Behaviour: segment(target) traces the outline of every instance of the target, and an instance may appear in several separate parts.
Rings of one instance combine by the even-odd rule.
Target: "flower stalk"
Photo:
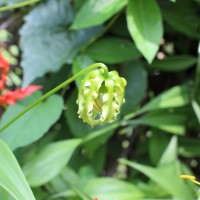
[[[112,72],[110,75],[107,68],[103,63],[96,63],[94,64],[93,64],[84,69],[73,76],[59,85],[48,92],[42,96],[18,114],[2,127],[0,129],[0,133],[12,124],[19,118],[22,116],[31,109],[50,96],[55,93],[59,90],[65,87],[70,83],[80,76],[96,68],[100,68],[100,71],[103,72],[104,76],[104,80],[107,75],[108,75],[108,82],[106,82],[104,83],[108,85],[107,87],[111,88],[111,85],[114,85],[113,81],[112,83],[110,83],[109,75],[110,77],[112,73],[115,73],[116,75],[116,72]],[[99,100],[98,98],[95,105],[95,108],[99,109],[99,112],[101,112],[101,106],[102,102],[99,101],[101,98],[98,93],[97,96],[99,96]],[[110,116],[108,112],[101,117],[106,117],[108,118],[104,119],[105,122],[110,122],[114,120],[114,119],[115,118],[111,119],[113,117],[108,117],[109,116]],[[113,96],[118,102],[120,101],[121,103],[122,99],[118,98]],[[112,80],[115,81],[119,80],[117,76],[113,76],[116,77]],[[101,90],[103,90],[100,92],[104,93],[104,89],[102,86]],[[82,99],[81,94],[79,94],[79,98],[77,99]],[[111,106],[111,104],[106,104],[106,106]],[[109,111],[107,110],[109,109],[102,109],[106,111],[105,112]],[[117,95],[117,92],[115,92],[115,95]],[[86,76],[87,77],[88,77],[90,73]],[[81,91],[82,94],[83,90],[83,88]],[[80,113],[80,108],[79,110],[79,115]],[[115,83],[116,87],[118,86]],[[112,89],[114,89],[113,86]],[[88,100],[89,101],[92,99]]]

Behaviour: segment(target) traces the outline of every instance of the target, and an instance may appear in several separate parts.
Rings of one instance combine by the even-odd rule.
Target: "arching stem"
[[[109,73],[108,72],[107,66],[102,63],[96,63],[94,64],[93,64],[84,69],[73,76],[59,85],[54,88],[42,96],[26,108],[21,112],[18,114],[8,122],[1,128],[0,129],[0,133],[8,127],[27,112],[44,100],[50,96],[55,93],[59,90],[65,87],[70,83],[72,82],[77,78],[87,72],[93,69],[100,67],[104,70],[105,73]]]

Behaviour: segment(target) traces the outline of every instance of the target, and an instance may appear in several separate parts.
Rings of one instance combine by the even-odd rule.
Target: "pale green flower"
[[[84,122],[85,122],[92,126],[92,127],[99,124],[110,123],[116,120],[117,115],[119,114],[121,105],[125,102],[124,97],[125,88],[126,84],[126,80],[120,77],[116,71],[107,72],[105,69],[101,68],[99,69],[93,70],[87,74],[85,78],[82,81],[79,90],[78,98],[77,103],[79,108],[78,110],[79,118],[82,118]]]

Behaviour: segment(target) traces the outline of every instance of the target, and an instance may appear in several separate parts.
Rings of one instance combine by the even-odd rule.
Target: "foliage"
[[[1,75],[0,79],[1,97],[6,95],[6,91],[15,95],[11,98],[17,97],[12,103],[1,101],[0,140],[0,199],[7,200],[35,200],[51,200],[91,200],[96,199],[100,200],[167,199],[193,200],[200,198],[197,186],[187,180],[183,180],[178,177],[182,174],[186,174],[200,177],[199,167],[200,147],[199,133],[200,129],[200,32],[199,0],[184,0],[180,1],[160,0],[73,0],[0,0],[0,44],[1,54],[0,61]],[[85,111],[81,112],[81,117],[92,124],[97,117],[110,116],[105,122],[113,122],[108,124],[98,125],[93,128],[78,118],[78,102]],[[108,71],[118,71],[117,78],[113,79],[94,70],[89,73],[88,69],[93,69],[97,66],[102,67],[101,62],[108,66]],[[37,88],[23,94],[14,92],[23,91],[37,84]],[[123,105],[124,84],[117,83],[125,79],[127,83],[125,90],[125,101]],[[89,86],[93,89],[91,93],[85,93]],[[114,85],[110,86],[110,80],[114,80]],[[90,108],[96,102],[96,108]],[[8,72],[8,63],[11,64]],[[91,118],[90,111],[94,112]],[[115,107],[118,100],[119,106]],[[106,99],[104,95],[111,97]]]

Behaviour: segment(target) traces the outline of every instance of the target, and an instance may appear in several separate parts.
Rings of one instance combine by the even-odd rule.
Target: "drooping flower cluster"
[[[5,85],[7,76],[9,69],[9,64],[7,60],[0,54],[0,68],[1,72],[0,79],[0,93],[1,91],[0,100],[0,106],[4,104],[11,105],[15,104],[17,100],[22,99],[31,94],[37,90],[41,89],[41,86],[35,85],[31,85],[26,87],[22,89],[18,89],[14,91],[10,91],[5,89]]]
[[[126,84],[126,79],[119,77],[118,72],[114,71],[107,72],[107,70],[100,68],[89,72],[83,80],[79,89],[78,99],[77,101],[79,108],[78,113],[80,118],[85,122],[92,126],[92,127],[99,124],[110,123],[116,120],[117,115],[119,114],[121,105],[125,102],[124,97],[125,88]]]

